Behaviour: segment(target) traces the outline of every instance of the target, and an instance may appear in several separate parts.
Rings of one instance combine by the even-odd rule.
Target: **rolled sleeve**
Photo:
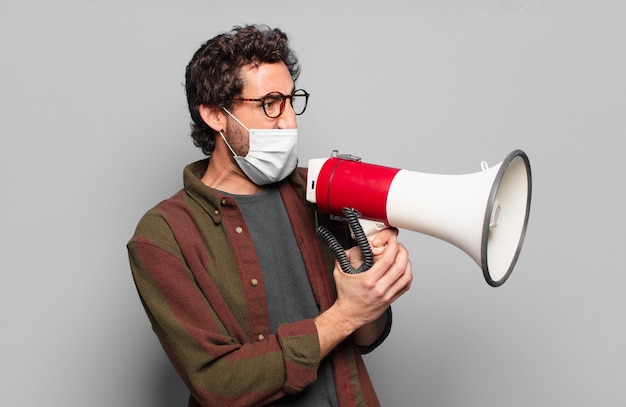
[[[313,319],[305,320],[279,326],[277,333],[283,352],[286,376],[285,391],[289,393],[295,393],[301,391],[307,386],[317,379],[317,373],[320,363],[320,348],[316,325]]]

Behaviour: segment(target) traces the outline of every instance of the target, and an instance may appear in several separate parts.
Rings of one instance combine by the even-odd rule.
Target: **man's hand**
[[[320,341],[322,356],[327,355],[339,342],[359,329],[355,337],[360,345],[367,345],[375,340],[380,332],[380,327],[385,325],[377,322],[391,304],[409,289],[412,281],[412,274],[411,265],[406,248],[397,241],[397,229],[389,228],[381,231],[372,237],[371,244],[375,261],[373,266],[369,270],[359,274],[345,274],[337,262],[333,273],[337,288],[338,297],[334,305],[316,319]],[[358,267],[360,263],[360,250],[356,246],[347,252],[351,262]]]

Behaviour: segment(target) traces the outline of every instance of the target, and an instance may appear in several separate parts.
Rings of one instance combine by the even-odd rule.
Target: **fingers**
[[[363,256],[361,250],[357,247],[359,246],[356,246],[345,251],[350,261],[352,267],[356,269],[356,268],[360,267],[363,262]]]
[[[409,290],[413,279],[412,272],[412,267],[407,249],[402,244],[398,243],[395,235],[388,243],[382,256],[378,259],[374,266],[382,267],[377,271],[379,272],[377,284],[379,292],[384,298],[385,302],[391,303]]]
[[[384,275],[380,278],[380,282],[383,286],[388,287],[388,291],[392,297],[396,297],[406,292],[411,286],[413,279],[413,275],[411,262],[409,259],[409,253],[403,244],[398,244],[398,249],[393,262],[387,269]]]
[[[404,251],[407,255],[402,254],[403,259],[395,264],[396,270],[391,269],[383,278],[390,278],[391,286],[388,292],[391,294],[390,303],[394,301],[405,293],[410,289],[413,280],[412,269],[412,265],[408,257],[408,252]],[[392,278],[395,274],[396,278],[394,281]]]
[[[371,242],[372,250],[375,256],[376,263],[384,269],[384,273],[380,275],[380,283],[382,287],[388,287],[386,293],[394,299],[391,302],[409,290],[412,283],[412,265],[409,259],[409,254],[404,245],[400,244],[397,239],[399,229],[390,227],[383,230],[374,236]]]
[[[369,270],[359,274],[345,274],[337,262],[334,273],[338,296],[337,302],[343,310],[342,312],[349,318],[360,321],[358,325],[373,320],[392,303],[409,290],[412,282],[412,268],[408,252],[404,246],[398,242],[395,233],[390,233],[381,239],[386,242],[384,251]]]
[[[376,296],[386,302],[390,303],[408,290],[412,282],[412,267],[409,258],[408,252],[404,245],[400,244],[397,239],[397,229],[389,228],[380,232],[371,242],[373,251],[381,254],[375,255],[375,264],[367,271],[360,274],[353,274],[345,277],[352,280],[361,280],[361,284],[377,292]],[[361,265],[362,260],[361,251],[356,247],[346,251],[352,264],[355,268]]]
[[[374,257],[376,261],[378,256],[382,255],[390,240],[396,238],[399,230],[396,228],[388,227],[381,230],[369,237],[370,248]],[[352,248],[345,251],[353,268],[357,268],[363,263],[363,256],[361,251],[358,246]]]
[[[389,227],[382,230],[376,234],[371,237],[370,241],[370,245],[372,249],[374,256],[380,256],[384,251],[386,246],[390,239],[397,237],[398,233],[398,229],[396,228]]]
[[[388,269],[396,260],[396,257],[401,247],[401,246],[397,239],[397,235],[391,231],[384,234],[380,234],[373,242],[372,250],[375,255],[375,264],[377,264],[384,269]]]

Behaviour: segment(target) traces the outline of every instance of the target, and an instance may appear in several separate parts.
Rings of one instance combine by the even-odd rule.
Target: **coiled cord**
[[[369,270],[374,263],[372,251],[368,240],[358,220],[358,211],[348,208],[343,208],[343,213],[347,220],[348,224],[354,235],[357,243],[362,253],[363,263],[356,269],[353,268],[347,255],[341,245],[328,229],[321,225],[317,228],[316,233],[335,255],[343,271],[348,274],[357,274]]]

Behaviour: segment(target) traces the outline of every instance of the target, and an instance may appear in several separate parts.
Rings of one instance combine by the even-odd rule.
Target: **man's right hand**
[[[357,331],[356,336],[360,345],[367,345],[369,340],[373,341],[380,335],[379,331],[384,324],[377,323],[379,318],[383,318],[388,307],[409,289],[412,281],[412,271],[407,249],[397,241],[397,229],[389,228],[381,231],[372,238],[371,243],[375,261],[373,266],[367,271],[357,274],[347,274],[342,271],[340,265],[336,263],[333,273],[337,289],[338,297],[335,303],[316,319],[322,357],[326,355],[346,337]],[[360,250],[356,247],[351,249],[347,253],[351,261],[358,262]]]

